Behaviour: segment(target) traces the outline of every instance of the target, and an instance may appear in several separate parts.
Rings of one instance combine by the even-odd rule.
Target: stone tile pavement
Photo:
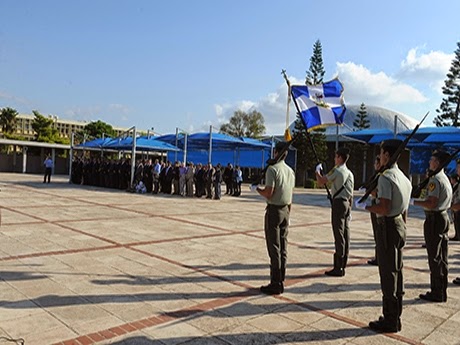
[[[368,213],[354,210],[351,228],[351,256],[346,276],[342,278],[325,277],[324,272],[332,263],[333,244],[328,203],[323,191],[296,189],[291,221],[288,270],[285,293],[275,297],[258,294],[258,286],[267,283],[269,271],[263,231],[264,201],[245,186],[241,198],[225,196],[219,201],[168,196],[139,195],[93,187],[69,185],[64,177],[53,176],[52,184],[41,184],[42,176],[0,173],[0,202],[2,221],[0,229],[0,344],[6,343],[5,338],[23,338],[26,345],[55,344],[217,344],[364,344],[460,344],[460,287],[450,285],[448,303],[432,304],[419,300],[417,295],[429,289],[429,274],[425,249],[421,249],[423,216],[419,210],[411,210],[408,222],[408,238],[405,250],[405,298],[402,332],[392,335],[375,334],[366,325],[381,314],[381,295],[377,267],[366,265],[373,253],[373,237]],[[460,243],[450,243],[450,280],[460,275]]]

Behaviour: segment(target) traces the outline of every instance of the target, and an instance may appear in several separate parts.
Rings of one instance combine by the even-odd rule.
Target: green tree
[[[0,114],[0,124],[2,129],[2,133],[6,136],[13,134],[16,131],[17,119],[18,112],[14,109],[9,107],[6,107],[1,109]]]
[[[241,137],[260,138],[265,132],[265,121],[263,116],[259,111],[254,110],[249,113],[239,110],[238,109],[230,119],[228,123],[221,125],[220,132],[231,135],[237,137]]]
[[[305,172],[313,170],[317,163],[312,147],[310,143],[310,139],[312,140],[315,152],[319,161],[324,162],[327,158],[327,148],[325,130],[321,129],[313,130],[308,134],[301,118],[299,116],[295,122],[294,135],[300,135],[302,140],[298,140],[295,146],[297,150],[297,175],[296,180],[300,185],[304,185]],[[322,83],[325,72],[323,65],[322,50],[322,46],[320,40],[318,40],[314,43],[313,50],[313,54],[310,59],[310,65],[309,69],[306,73],[306,85],[316,85]]]
[[[35,137],[36,141],[53,143],[54,142],[61,142],[58,133],[57,129],[54,128],[54,122],[52,118],[46,117],[35,110],[33,110],[34,119],[31,124],[34,131],[36,132]]]
[[[100,120],[96,121],[94,121],[89,123],[85,126],[83,130],[83,134],[90,138],[100,138],[104,136],[107,137],[116,137],[116,133],[112,126],[111,125]]]
[[[455,52],[455,56],[453,60],[445,81],[445,84],[442,89],[443,94],[446,96],[442,101],[438,110],[436,110],[439,115],[435,116],[434,122],[437,127],[448,126],[460,127],[460,121],[459,117],[460,115],[460,42],[457,42],[457,48]]]
[[[306,78],[305,85],[316,85],[322,83],[325,72],[323,65],[322,50],[322,46],[320,40],[318,40],[314,43],[313,50],[313,54],[310,59],[310,67],[308,71],[306,71]]]
[[[366,106],[362,102],[359,110],[353,123],[353,126],[358,129],[366,129],[370,127],[370,122],[368,119]]]

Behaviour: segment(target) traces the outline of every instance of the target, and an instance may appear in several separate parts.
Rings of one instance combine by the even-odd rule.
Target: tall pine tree
[[[306,71],[306,78],[305,85],[316,85],[322,83],[325,72],[323,65],[322,50],[322,46],[320,40],[318,40],[314,43],[313,50],[313,54],[310,59],[310,67],[308,71]]]
[[[370,127],[370,121],[368,120],[366,107],[364,103],[361,103],[360,109],[359,110],[353,123],[353,126],[359,130],[362,129],[366,129]]]
[[[453,60],[445,81],[445,84],[442,89],[443,94],[446,96],[442,101],[438,110],[436,110],[439,115],[435,116],[434,122],[437,127],[448,126],[460,127],[460,118],[459,120],[460,112],[460,42],[457,42],[457,48],[455,52],[455,56]]]
[[[307,136],[307,131],[300,118],[298,117],[295,123],[294,132],[301,136],[301,138],[294,147],[297,149],[297,172],[296,181],[301,185],[305,185],[305,176],[307,171],[312,171],[318,162],[316,160],[309,140]],[[322,51],[322,46],[320,40],[317,40],[313,47],[313,54],[310,59],[310,65],[309,69],[306,73],[306,85],[315,85],[323,83],[323,79],[325,72],[323,64]],[[310,132],[310,136],[317,154],[318,160],[324,162],[327,156],[327,147],[325,139],[324,128]]]

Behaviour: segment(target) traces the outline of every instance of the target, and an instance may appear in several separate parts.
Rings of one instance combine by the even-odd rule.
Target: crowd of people
[[[226,189],[225,194],[233,196],[240,196],[243,179],[243,173],[240,166],[229,163],[224,168],[220,163],[216,165],[200,163],[196,165],[191,162],[186,163],[177,161],[173,164],[169,161],[161,163],[159,159],[143,159],[137,160],[134,172],[133,186],[130,186],[131,178],[131,161],[127,159],[111,160],[100,158],[83,158],[75,157],[72,164],[71,180],[72,184],[80,184],[134,191],[139,193],[166,194],[171,194],[190,197],[204,197],[211,199],[219,200],[222,195],[221,185],[225,184]]]

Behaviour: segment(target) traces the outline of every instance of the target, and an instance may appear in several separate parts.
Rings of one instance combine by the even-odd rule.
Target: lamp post
[[[181,128],[177,127],[176,128],[176,135],[175,146],[178,147],[179,135],[179,134],[183,134],[184,136],[184,149],[183,160],[186,164],[187,150],[188,132]],[[175,153],[175,161],[177,161],[177,150]]]
[[[148,129],[147,134],[147,139],[150,139],[150,133],[151,131],[153,135],[155,135],[154,128],[155,127],[150,127],[152,128]]]

